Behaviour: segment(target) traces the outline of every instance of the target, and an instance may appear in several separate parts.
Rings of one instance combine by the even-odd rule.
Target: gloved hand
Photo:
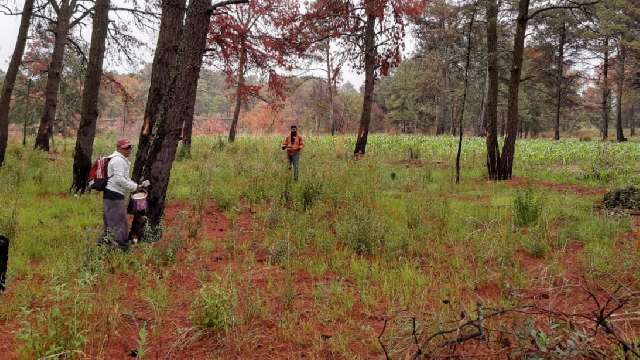
[[[144,188],[151,186],[150,185],[150,184],[149,180],[145,180],[139,185]]]

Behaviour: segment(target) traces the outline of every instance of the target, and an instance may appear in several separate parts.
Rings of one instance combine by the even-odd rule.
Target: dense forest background
[[[603,95],[611,97],[606,105],[613,126],[617,116],[633,137],[636,127],[638,90],[637,40],[629,24],[633,22],[635,8],[625,1],[609,1],[596,5],[586,13],[559,9],[531,19],[523,55],[522,85],[519,97],[520,137],[553,137],[557,122],[561,132],[574,136],[602,137]],[[408,29],[416,48],[399,66],[376,82],[370,131],[396,133],[455,134],[463,97],[466,51],[469,46],[468,92],[463,124],[467,134],[481,136],[485,133],[484,114],[487,79],[485,22],[468,22],[478,9],[474,4],[456,3],[438,0],[430,3],[423,16],[412,21]],[[342,67],[350,66],[337,51],[310,55],[289,73],[314,74],[285,76],[286,84],[282,96],[274,96],[267,85],[268,78],[259,71],[247,71],[246,83],[259,89],[242,103],[238,125],[240,133],[252,134],[281,132],[295,122],[307,133],[330,133],[334,119],[337,133],[357,132],[362,106],[362,90],[340,77]],[[144,64],[138,71],[129,73],[104,72],[99,101],[98,133],[113,132],[136,136],[140,128],[151,78],[151,64]],[[10,133],[34,135],[45,98],[46,72],[53,42],[52,37],[40,35],[33,27],[16,84],[10,114]],[[226,134],[232,121],[235,99],[235,81],[216,58],[206,56],[198,85],[194,126],[194,134]],[[78,128],[88,45],[79,38],[78,47],[67,46],[57,115],[54,126],[56,135],[71,137]],[[502,4],[498,27],[499,74],[498,131],[504,136],[507,113],[507,97],[513,33],[515,29],[514,12],[509,3]],[[336,73],[333,83],[335,97],[330,101],[326,77],[307,70],[323,66],[327,59],[333,60]],[[113,57],[123,58],[115,49]]]

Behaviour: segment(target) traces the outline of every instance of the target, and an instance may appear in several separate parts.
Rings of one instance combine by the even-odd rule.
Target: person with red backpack
[[[129,171],[130,169],[130,162],[128,159],[132,150],[132,144],[126,139],[119,139],[116,145],[116,151],[105,159],[107,169],[106,174],[106,184],[103,191],[103,231],[97,242],[101,243],[114,245],[126,251],[129,245],[129,237],[127,213],[127,208],[125,200],[125,195],[131,192],[138,191],[150,184],[147,180],[140,185],[130,179]]]

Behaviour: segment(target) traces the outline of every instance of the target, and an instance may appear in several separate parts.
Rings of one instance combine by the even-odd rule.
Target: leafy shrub
[[[291,243],[287,240],[279,240],[274,243],[269,249],[269,259],[271,263],[276,264],[281,263],[289,257],[292,251],[292,247]]]
[[[640,210],[640,189],[633,186],[629,187],[615,190],[608,193],[604,196],[603,204],[605,208],[611,209],[615,208],[622,209],[629,209]]]
[[[319,183],[313,182],[306,182],[302,185],[302,189],[300,193],[300,203],[304,211],[310,209],[320,196],[322,193],[322,184],[318,182]]]
[[[535,258],[544,258],[550,249],[549,245],[543,241],[537,236],[529,235],[531,236],[525,236],[522,240],[522,244],[527,251]]]
[[[594,157],[583,170],[583,176],[585,179],[594,180],[601,183],[609,183],[619,179],[627,177],[631,172],[623,155],[615,151],[614,148],[605,144],[599,148]]]
[[[382,218],[369,209],[361,208],[352,210],[354,213],[346,214],[344,219],[337,224],[337,232],[340,239],[352,250],[360,255],[370,254],[384,246],[387,226]]]
[[[524,191],[518,191],[513,201],[513,221],[516,226],[526,226],[535,223],[539,218],[542,211],[542,198],[536,195],[533,189],[529,188]]]
[[[64,284],[54,287],[53,292],[48,300],[52,301],[56,304],[48,310],[38,312],[34,314],[27,310],[23,313],[22,326],[17,335],[18,340],[22,343],[19,351],[23,358],[41,358],[63,353],[65,358],[76,358],[87,342],[86,333],[88,326],[88,315],[90,311],[90,306],[86,294],[76,294],[77,289],[69,290]]]
[[[236,295],[229,285],[224,284],[220,278],[216,278],[213,282],[204,285],[200,290],[198,295],[192,304],[191,313],[191,320],[198,326],[216,331],[228,331],[235,323],[235,310],[237,306],[237,299]]]
[[[73,353],[81,350],[84,346],[87,340],[83,332],[77,319],[69,318],[68,314],[63,314],[59,307],[54,307],[50,311],[38,314],[34,327],[29,321],[23,321],[23,326],[18,333],[18,339],[24,344],[20,351],[21,355],[25,358],[43,358],[64,352],[68,357],[73,358]]]

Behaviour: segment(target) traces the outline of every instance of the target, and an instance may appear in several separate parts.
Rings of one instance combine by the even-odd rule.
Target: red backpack
[[[106,188],[109,176],[108,175],[108,165],[111,159],[110,157],[100,157],[93,163],[88,176],[88,182],[90,189],[98,191],[104,191]]]

